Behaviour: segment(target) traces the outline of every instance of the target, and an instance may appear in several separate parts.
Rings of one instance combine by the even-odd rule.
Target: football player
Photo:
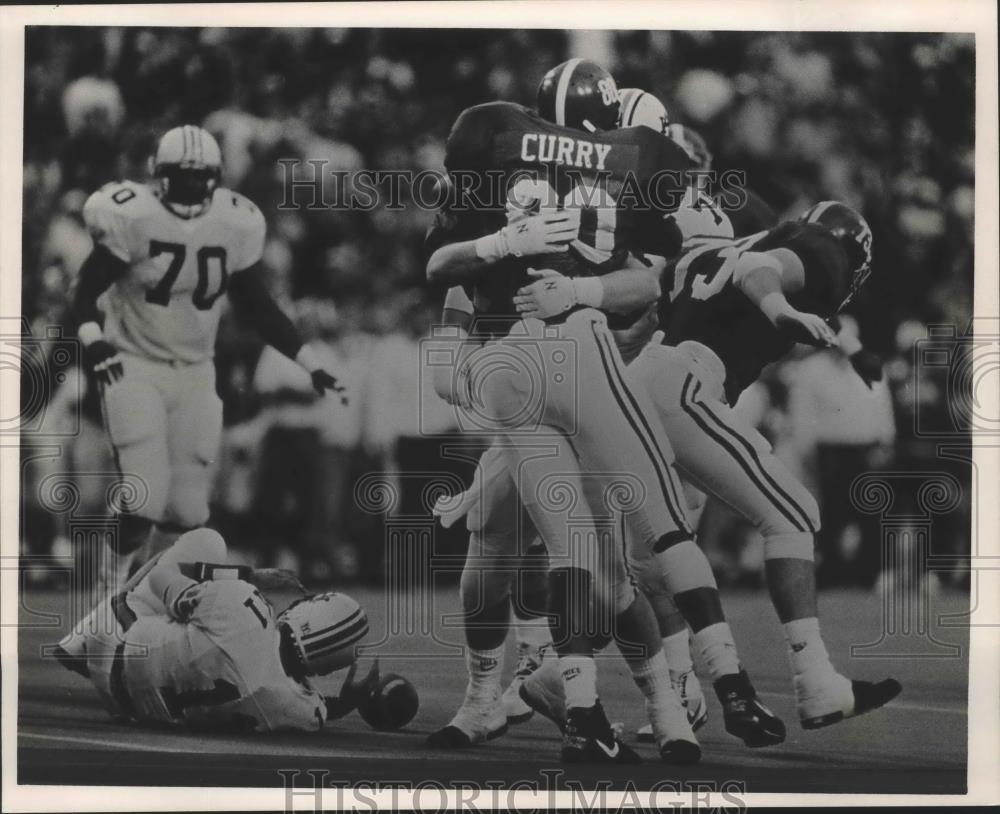
[[[736,509],[759,529],[764,539],[765,572],[772,600],[787,638],[801,726],[811,730],[884,706],[902,690],[894,678],[875,683],[848,679],[834,669],[819,630],[813,562],[814,536],[819,527],[818,509],[812,496],[773,454],[767,441],[731,409],[740,393],[756,379],[765,366],[782,358],[796,342],[829,347],[838,343],[829,321],[854,298],[870,272],[872,233],[860,214],[842,203],[829,201],[813,206],[798,219],[740,240],[717,238],[696,239],[666,268],[659,320],[662,344],[649,344],[629,368],[650,394],[676,452],[678,469],[697,486]],[[869,354],[857,345],[847,351],[856,370],[869,383],[877,376]]]
[[[112,716],[153,725],[169,724],[193,729],[266,732],[285,729],[318,730],[329,719],[346,715],[378,680],[376,663],[362,680],[355,679],[355,646],[369,631],[365,611],[349,597],[334,592],[302,598],[276,616],[270,602],[258,588],[260,576],[246,567],[226,565],[226,545],[219,534],[203,527],[181,536],[174,545],[136,574],[124,591],[109,597],[56,646],[55,655],[65,667],[91,680]],[[314,686],[311,679],[351,666],[339,697],[326,699]]]
[[[259,209],[243,195],[221,187],[221,153],[214,137],[199,127],[184,125],[164,133],[151,160],[153,187],[129,181],[110,183],[91,195],[82,211],[95,245],[81,268],[74,302],[84,360],[101,390],[106,428],[120,471],[137,476],[140,487],[123,491],[117,518],[118,540],[103,575],[120,584],[147,554],[154,525],[158,532],[154,548],[163,549],[182,531],[203,525],[208,520],[209,468],[219,449],[223,406],[216,393],[213,354],[224,294],[239,315],[256,328],[263,339],[307,370],[319,395],[331,389],[344,399],[343,388],[321,365],[267,292],[258,270],[265,238],[265,220]]]
[[[563,434],[575,430],[570,456],[578,456],[584,471],[635,473],[650,490],[643,505],[624,514],[644,546],[655,551],[659,574],[680,596],[707,658],[722,684],[731,684],[727,726],[747,734],[772,726],[769,738],[783,739],[780,722],[760,707],[739,662],[708,563],[692,540],[665,438],[648,415],[642,396],[629,385],[601,310],[610,289],[620,312],[641,312],[658,294],[658,282],[641,260],[629,266],[629,253],[640,248],[663,253],[663,214],[677,208],[678,195],[668,207],[649,205],[649,194],[637,205],[619,207],[616,196],[629,181],[643,185],[675,169],[673,193],[683,193],[686,156],[672,141],[642,128],[606,132],[617,124],[618,102],[613,78],[596,64],[573,59],[549,72],[539,88],[540,117],[519,106],[496,103],[466,110],[456,123],[449,140],[446,166],[456,179],[463,170],[530,170],[508,191],[516,206],[458,207],[440,214],[427,271],[431,281],[468,284],[480,332],[493,341],[459,361],[455,399],[464,404],[480,403],[496,418],[498,434],[505,435],[504,416],[523,414],[524,374],[509,365],[497,375],[487,361],[513,325],[529,341],[551,335],[574,340],[578,375],[570,381],[541,354],[545,400],[536,418]],[[625,750],[609,727],[597,700],[591,641],[572,641],[556,626],[553,631],[571,709],[563,743],[564,760],[599,759]],[[544,261],[574,275],[570,308],[546,326],[532,320],[518,323],[512,296],[525,280],[530,256],[545,254]],[[550,561],[567,562],[566,522],[537,509],[537,487],[543,477],[525,477],[534,461],[522,459],[515,434],[490,460],[492,469],[482,480],[493,484],[495,471],[517,472],[519,494],[548,548]],[[594,575],[581,567],[552,567],[549,589],[550,612],[555,620],[580,619],[585,613],[568,599],[589,597]],[[653,629],[655,670],[645,663],[630,665],[647,698],[653,690],[649,675],[669,685],[660,643],[646,605],[627,582],[625,591],[611,590],[617,609],[642,609],[644,625]],[[475,604],[477,627],[497,630],[497,645],[479,650],[491,673],[501,653],[509,613],[504,595],[494,614]],[[490,691],[468,696],[455,721],[490,717]],[[470,659],[470,688],[490,683],[480,666]],[[589,204],[596,185],[611,203]],[[568,166],[579,172],[549,175],[553,166]],[[674,759],[668,741],[660,743],[664,759]],[[587,383],[587,392],[575,404],[576,386]],[[557,473],[565,475],[567,463],[559,458]],[[586,494],[579,475],[575,494]],[[551,204],[553,190],[563,208]],[[490,731],[486,721],[474,728]]]

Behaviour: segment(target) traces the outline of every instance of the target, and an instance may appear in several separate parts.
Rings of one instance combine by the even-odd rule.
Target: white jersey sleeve
[[[220,206],[226,215],[231,227],[232,260],[231,271],[236,272],[249,268],[261,259],[266,235],[266,222],[259,208],[243,195],[229,190],[220,190],[216,196],[215,205]]]
[[[118,183],[110,183],[93,193],[84,204],[83,215],[85,223],[95,243],[105,246],[118,258],[129,263],[135,261],[137,252],[136,237],[136,225],[149,208],[151,194],[147,188],[129,181]]]

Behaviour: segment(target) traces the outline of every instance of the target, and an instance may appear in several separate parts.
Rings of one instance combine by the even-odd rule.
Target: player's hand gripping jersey
[[[231,274],[249,268],[261,258],[265,234],[265,220],[259,209],[242,194],[217,187],[206,211],[197,217],[183,218],[171,211],[147,186],[127,181],[108,184],[90,196],[84,207],[83,216],[94,240],[129,265],[127,270],[101,297],[100,304],[105,314],[104,335],[117,349],[158,361],[194,363],[212,358],[220,313],[220,303]]]
[[[447,142],[445,163],[454,187],[450,202],[439,212],[427,238],[427,256],[444,244],[473,239],[494,232],[532,209],[522,208],[535,199],[542,208],[579,210],[579,232],[566,253],[538,258],[508,256],[484,273],[470,291],[480,331],[502,336],[517,317],[511,300],[518,289],[531,282],[525,269],[538,264],[572,277],[599,274],[622,267],[629,253],[674,254],[679,248],[678,232],[664,227],[664,215],[677,209],[684,197],[685,173],[692,163],[683,149],[669,138],[643,127],[589,133],[553,124],[523,106],[498,101],[467,109],[457,120]]]
[[[677,345],[685,341],[699,342],[712,350],[724,364],[726,372],[725,390],[727,401],[733,405],[740,393],[758,378],[764,367],[784,356],[796,342],[775,328],[754,303],[740,290],[733,276],[742,253],[783,249],[793,252],[803,264],[805,284],[801,290],[789,296],[789,303],[798,310],[827,318],[833,316],[847,291],[850,274],[848,258],[840,242],[820,225],[795,221],[782,223],[768,231],[737,240],[715,239],[693,240],[686,244],[682,253],[664,271],[659,319],[660,328],[664,331],[664,344]]]

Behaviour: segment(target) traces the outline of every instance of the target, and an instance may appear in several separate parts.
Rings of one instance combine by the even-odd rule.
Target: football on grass
[[[419,708],[419,699],[415,687],[403,677],[394,673],[387,673],[380,680],[364,700],[358,706],[359,713],[366,722],[375,729],[381,731],[391,731],[400,729],[412,720]]]

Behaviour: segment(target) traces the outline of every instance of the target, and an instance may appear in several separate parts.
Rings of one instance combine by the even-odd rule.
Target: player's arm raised
[[[765,252],[745,252],[740,256],[733,274],[733,282],[755,304],[774,326],[796,341],[813,345],[830,347],[838,344],[837,336],[826,321],[820,316],[799,311],[789,303],[787,296],[802,290],[805,284],[805,272],[802,262],[795,253],[785,249],[775,249]]]

